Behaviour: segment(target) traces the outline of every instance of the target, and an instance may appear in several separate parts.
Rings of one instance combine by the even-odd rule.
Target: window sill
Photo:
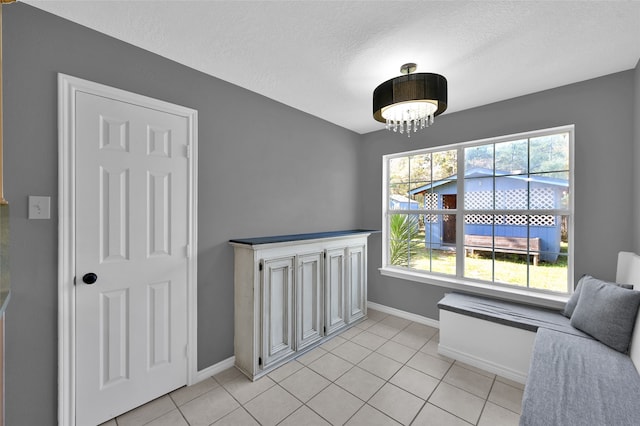
[[[553,309],[563,309],[569,297],[568,295],[561,295],[523,290],[524,289],[506,287],[488,284],[482,284],[470,281],[436,275],[431,275],[390,267],[379,268],[381,275],[448,288],[461,291],[524,303],[540,306]]]

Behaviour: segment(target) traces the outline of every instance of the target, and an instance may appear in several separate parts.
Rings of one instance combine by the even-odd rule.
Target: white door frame
[[[193,384],[197,379],[197,128],[197,111],[184,107],[59,73],[58,78],[58,131],[59,145],[58,168],[58,196],[59,200],[58,223],[58,363],[58,424],[74,426],[76,409],[75,404],[76,393],[75,374],[76,363],[75,356],[75,289],[74,285],[75,269],[75,142],[75,100],[77,92],[84,92],[154,109],[184,117],[188,120],[188,134],[187,138],[188,150],[188,218],[187,301],[187,385]]]

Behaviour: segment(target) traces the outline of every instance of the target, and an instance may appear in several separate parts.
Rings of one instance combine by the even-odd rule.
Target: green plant
[[[391,215],[390,221],[389,261],[391,265],[402,266],[408,266],[414,257],[416,257],[423,242],[417,238],[419,230],[419,224],[417,215]]]

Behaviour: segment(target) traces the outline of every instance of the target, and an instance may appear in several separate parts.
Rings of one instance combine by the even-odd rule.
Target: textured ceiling
[[[435,72],[445,75],[449,84],[449,113],[633,68],[640,58],[640,1],[632,1],[353,1],[44,1],[24,0],[29,4],[266,96],[359,133],[365,133],[385,127],[372,119],[372,91],[379,83],[398,75],[400,64],[416,61],[419,72]]]

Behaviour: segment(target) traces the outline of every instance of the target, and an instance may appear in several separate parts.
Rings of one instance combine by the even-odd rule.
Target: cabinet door
[[[316,342],[321,339],[323,335],[322,330],[323,323],[322,304],[322,278],[323,272],[322,268],[323,252],[302,255],[297,258],[297,271],[295,288],[296,308],[296,350],[300,350],[311,344]]]
[[[340,329],[346,325],[346,297],[347,297],[345,285],[345,249],[332,249],[326,251],[325,270],[325,325],[326,329],[325,334],[328,335]]]
[[[366,250],[364,245],[360,246],[355,246],[347,248],[347,289],[348,293],[347,310],[347,324],[366,316]]]
[[[262,357],[262,368],[266,367],[272,363],[293,353],[293,286],[294,256],[280,259],[268,259],[263,261],[261,295],[262,345],[261,349]]]

